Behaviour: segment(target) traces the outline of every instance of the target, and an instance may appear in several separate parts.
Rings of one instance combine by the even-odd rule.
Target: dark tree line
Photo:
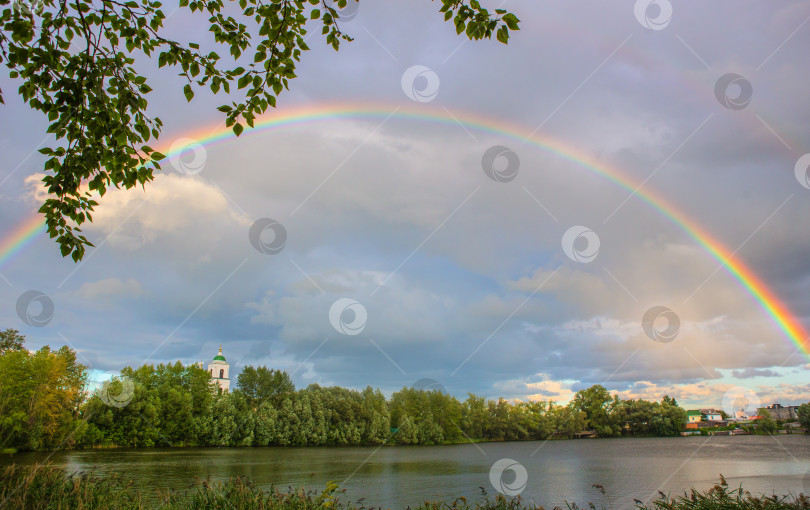
[[[388,401],[379,390],[368,387],[362,391],[313,385],[297,390],[286,372],[260,367],[246,367],[239,375],[236,390],[229,392],[212,391],[207,372],[196,366],[178,364],[123,369],[121,379],[91,397],[80,411],[88,422],[77,444],[86,446],[107,445],[140,447],[165,445],[212,446],[308,446],[402,444],[425,445],[476,440],[530,440],[570,437],[585,430],[595,430],[600,436],[637,435],[678,435],[686,420],[685,411],[669,396],[659,403],[636,400],[621,400],[599,385],[578,392],[570,404],[564,406],[549,402],[510,402],[504,399],[494,401],[472,394],[463,401],[440,391],[405,388],[393,394]],[[126,405],[115,406],[115,397],[105,399],[105,393],[115,395],[128,392]]]
[[[81,412],[87,423],[77,444],[85,446],[109,445],[138,447],[161,446],[320,446],[392,444],[425,445],[476,440],[531,440],[568,437],[586,430],[595,430],[600,436],[637,435],[677,435],[686,421],[685,411],[667,396],[661,403],[638,400],[621,400],[599,385],[578,392],[570,404],[565,406],[549,402],[510,402],[504,399],[493,401],[470,393],[464,402],[441,391],[404,388],[387,400],[379,390],[368,387],[361,391],[313,384],[297,391],[287,373],[262,367],[246,367],[239,375],[237,389],[229,392],[212,391],[208,372],[195,365],[185,366],[178,362],[172,365],[146,365],[136,369],[124,368],[120,379],[89,398]]]
[[[47,347],[31,353],[24,348],[24,339],[13,329],[0,332],[0,446],[27,449],[99,447],[208,446],[268,446],[418,444],[423,445],[484,440],[535,440],[570,437],[591,430],[601,437],[628,435],[672,436],[680,433],[686,421],[685,411],[668,395],[659,402],[620,399],[600,385],[580,390],[567,406],[549,402],[511,402],[504,399],[492,400],[471,393],[462,401],[442,391],[404,388],[387,399],[380,390],[369,387],[361,390],[313,385],[297,390],[286,372],[260,367],[245,367],[239,375],[235,390],[221,393],[211,382],[209,373],[197,365],[165,364],[123,368],[119,376],[90,394],[86,391],[87,369],[76,361],[75,352],[65,346],[56,352]],[[810,404],[803,405],[799,414],[805,428],[810,417]]]

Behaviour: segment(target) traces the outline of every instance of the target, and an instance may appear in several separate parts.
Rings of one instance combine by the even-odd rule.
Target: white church
[[[222,347],[220,346],[218,353],[208,365],[206,370],[211,374],[212,382],[218,386],[223,391],[229,391],[230,382],[229,375],[229,365],[226,360],[226,359],[222,354]]]

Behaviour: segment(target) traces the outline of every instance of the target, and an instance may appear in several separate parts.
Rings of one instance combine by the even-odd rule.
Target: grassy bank
[[[68,475],[60,468],[52,466],[23,466],[11,465],[4,469],[0,478],[0,509],[65,510],[74,509],[91,510],[96,509],[125,510],[156,509],[167,510],[192,508],[207,509],[227,508],[237,510],[366,510],[363,505],[344,501],[338,497],[342,494],[336,484],[329,484],[323,492],[298,490],[280,491],[274,488],[263,490],[253,485],[249,480],[238,478],[220,483],[204,482],[201,486],[184,491],[164,491],[159,493],[156,501],[147,501],[134,489],[131,483],[115,477],[98,478],[90,474]],[[810,498],[803,496],[772,496],[762,497],[749,494],[741,488],[731,489],[721,478],[721,483],[705,492],[694,491],[672,498],[660,493],[658,498],[646,504],[637,501],[635,509],[655,510],[731,510],[742,509],[765,510],[810,510]],[[418,510],[541,510],[520,499],[482,494],[479,501],[471,502],[462,497],[451,502],[426,502],[419,506]],[[576,509],[581,507],[563,502],[558,508]],[[592,505],[587,508],[598,508]]]

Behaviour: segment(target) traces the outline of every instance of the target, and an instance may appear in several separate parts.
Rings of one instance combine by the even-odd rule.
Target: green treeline
[[[40,450],[59,448],[64,445],[66,438],[72,437],[79,421],[78,415],[86,396],[84,390],[87,378],[86,368],[77,362],[75,352],[66,346],[54,351],[46,346],[33,353],[24,348],[24,338],[15,330],[0,331],[0,442],[0,449],[9,448]]]
[[[286,373],[262,367],[246,367],[238,377],[238,388],[230,392],[211,391],[208,372],[196,366],[185,366],[179,363],[123,369],[120,380],[109,385],[106,389],[91,396],[81,408],[81,416],[87,421],[77,446],[99,446],[108,445],[138,447],[161,446],[293,446],[407,444],[427,445],[474,440],[525,440],[567,437],[592,428],[601,436],[619,436],[622,432],[652,435],[678,435],[686,420],[685,412],[672,401],[660,403],[620,400],[599,385],[579,392],[570,405],[562,406],[547,402],[509,402],[503,399],[493,401],[471,394],[463,401],[442,392],[403,388],[387,400],[381,391],[368,387],[361,391],[335,387],[325,388],[315,384],[296,390]],[[116,405],[116,395],[125,395],[126,405]]]
[[[46,347],[32,353],[22,347],[23,339],[14,330],[0,331],[0,436],[3,448],[32,449],[104,447],[199,446],[268,446],[416,444],[424,445],[473,441],[530,440],[571,437],[585,431],[593,431],[601,437],[632,435],[674,436],[680,433],[686,421],[686,412],[667,396],[660,402],[620,399],[599,385],[579,391],[567,406],[549,402],[511,402],[501,399],[495,401],[471,394],[463,401],[442,392],[404,388],[386,399],[380,390],[368,387],[362,391],[315,385],[296,390],[287,373],[262,367],[246,367],[239,375],[235,390],[221,393],[212,384],[208,372],[196,365],[164,364],[122,369],[120,376],[92,394],[86,393],[87,368],[77,363],[75,353],[66,346],[55,352]],[[810,403],[803,414],[810,418]]]

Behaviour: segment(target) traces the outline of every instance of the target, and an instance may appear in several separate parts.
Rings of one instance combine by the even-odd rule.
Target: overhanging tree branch
[[[336,8],[322,0],[179,0],[179,7],[195,14],[207,15],[213,44],[227,48],[231,61],[225,62],[215,51],[203,52],[199,43],[181,43],[165,36],[163,5],[155,0],[0,0],[0,62],[7,66],[11,78],[21,82],[17,92],[29,106],[47,116],[57,143],[39,150],[46,158],[43,182],[48,196],[39,210],[45,217],[48,234],[58,242],[62,254],[80,261],[91,242],[82,235],[81,226],[92,219],[96,193],[102,197],[108,188],[146,186],[165,157],[147,144],[161,135],[162,120],[148,116],[146,96],[152,89],[133,66],[138,59],[157,57],[159,67],[179,67],[187,82],[183,88],[186,99],[191,102],[198,87],[208,87],[215,94],[241,91],[238,97],[218,109],[225,115],[225,122],[237,136],[259,116],[275,105],[277,96],[289,86],[306,45],[307,24],[319,24],[326,43],[338,50],[341,42],[353,40],[339,28],[340,11],[352,0],[336,0]],[[518,17],[501,9],[490,12],[476,0],[439,0],[446,21],[452,19],[457,32],[475,41],[495,35],[500,42],[507,43],[510,30],[518,30]],[[242,64],[252,43],[256,43],[250,63]],[[237,17],[224,13],[227,6],[229,12],[240,11]]]

